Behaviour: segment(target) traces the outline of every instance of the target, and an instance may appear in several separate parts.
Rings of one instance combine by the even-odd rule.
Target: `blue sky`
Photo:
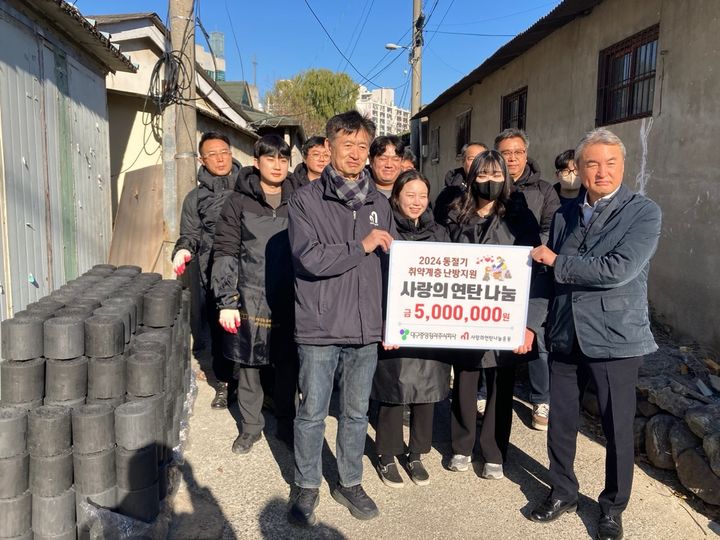
[[[246,2],[235,0],[196,0],[196,9],[205,30],[225,32],[226,80],[253,79],[253,56],[257,62],[257,82],[262,96],[277,79],[289,78],[303,70],[320,67],[346,72],[355,80],[371,88],[379,86],[396,88],[395,102],[409,109],[410,94],[407,51],[386,51],[384,45],[389,42],[409,45],[412,14],[412,0],[307,0],[337,45],[350,60],[352,67],[344,60],[312,14],[305,0],[282,0],[271,2]],[[423,64],[422,103],[426,104],[477,66],[498,48],[551,10],[560,1],[526,0],[503,1],[493,0],[424,0],[424,11],[427,18]],[[165,21],[168,7],[168,0],[76,0],[75,5],[84,15],[154,11]],[[200,31],[195,38],[207,48]],[[490,37],[467,34],[496,34]],[[363,76],[373,81],[363,83]]]

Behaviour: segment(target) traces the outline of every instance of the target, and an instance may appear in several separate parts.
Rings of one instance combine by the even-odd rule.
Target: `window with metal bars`
[[[658,45],[659,25],[655,25],[600,52],[599,57],[598,74],[597,125],[607,125],[653,115],[652,114]]]
[[[526,130],[527,92],[527,86],[511,94],[502,97],[502,129],[515,128]]]

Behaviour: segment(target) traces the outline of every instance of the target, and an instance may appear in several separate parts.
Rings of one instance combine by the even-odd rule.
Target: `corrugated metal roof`
[[[540,19],[525,31],[519,34],[499,49],[472,72],[446,90],[430,103],[421,109],[413,118],[419,118],[424,117],[436,110],[475,84],[477,84],[490,75],[527,51],[553,32],[577,18],[588,15],[594,7],[604,0],[564,0],[549,13]]]
[[[71,40],[81,45],[84,51],[94,57],[113,72],[119,71],[135,73],[136,69],[128,58],[123,55],[105,36],[72,5],[62,0],[24,0],[22,4],[44,17],[60,31],[67,35]]]

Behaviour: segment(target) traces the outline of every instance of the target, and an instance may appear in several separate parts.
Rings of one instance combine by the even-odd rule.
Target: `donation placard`
[[[385,335],[385,344],[416,347],[471,348],[502,350],[513,350],[523,343],[527,317],[531,272],[530,247],[402,241],[394,240],[391,245]]]

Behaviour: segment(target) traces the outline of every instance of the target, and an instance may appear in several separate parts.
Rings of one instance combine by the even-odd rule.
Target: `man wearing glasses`
[[[296,166],[292,174],[288,176],[291,184],[296,190],[305,185],[320,178],[322,172],[330,161],[330,155],[325,146],[325,142],[326,138],[322,136],[312,136],[302,146],[303,163]]]
[[[216,394],[210,405],[214,409],[228,409],[228,385],[233,382],[233,365],[228,361],[224,360],[221,347],[217,308],[210,286],[212,248],[216,222],[227,196],[232,192],[241,167],[240,163],[232,158],[228,136],[217,132],[207,132],[202,135],[199,145],[199,161],[201,165],[197,173],[198,186],[188,193],[183,203],[180,226],[180,234],[173,252],[173,266],[175,273],[179,276],[183,274],[187,264],[196,257],[199,273],[199,302],[202,324],[209,324],[209,347],[212,357],[212,369],[215,380]]]
[[[370,147],[369,153],[370,159],[370,170],[375,186],[386,198],[390,198],[394,184],[401,171],[401,165],[403,158],[405,149],[405,145],[398,136],[381,136],[374,139]]]
[[[509,128],[499,133],[494,142],[495,149],[501,153],[506,162],[508,170],[514,181],[514,190],[512,197],[515,202],[527,206],[534,216],[537,224],[539,234],[543,244],[547,243],[553,216],[560,206],[559,198],[551,184],[542,179],[539,167],[536,162],[528,157],[529,142],[525,131],[515,128]],[[530,393],[529,400],[532,405],[532,428],[547,432],[549,413],[549,379],[548,356],[542,333],[537,334],[537,358],[528,362],[528,372],[530,384]]]

